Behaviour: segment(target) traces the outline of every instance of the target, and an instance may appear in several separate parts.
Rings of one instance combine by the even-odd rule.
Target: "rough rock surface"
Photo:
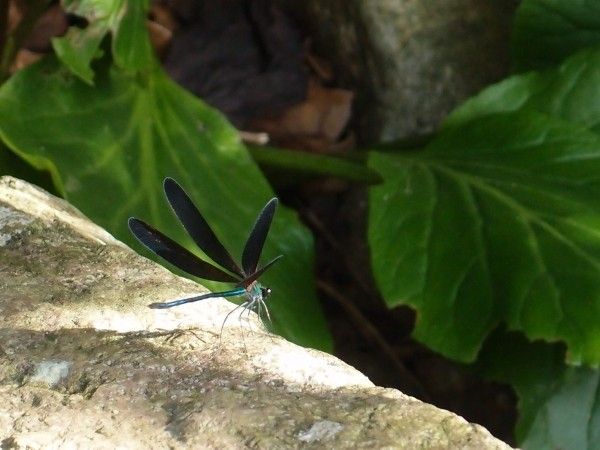
[[[229,321],[220,337],[221,321],[233,305],[221,298],[169,310],[151,310],[145,306],[152,301],[198,292],[200,285],[178,277],[138,255],[91,222],[73,207],[33,186],[11,177],[0,178],[0,441],[2,448],[345,448],[510,449],[483,429],[453,414],[407,396],[398,391],[373,386],[362,374],[330,355],[296,346],[263,330],[256,318]]]

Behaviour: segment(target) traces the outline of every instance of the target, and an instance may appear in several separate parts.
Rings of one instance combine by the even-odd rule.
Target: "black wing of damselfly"
[[[244,247],[241,268],[222,244],[185,191],[174,179],[166,177],[164,181],[164,188],[167,199],[173,210],[188,233],[205,254],[218,264],[221,268],[201,259],[156,229],[139,219],[129,218],[129,228],[139,241],[153,252],[178,268],[192,275],[209,280],[237,283],[239,287],[247,288],[277,261],[281,258],[281,254],[261,268],[257,270],[259,259],[271,225],[278,202],[277,198],[271,199],[263,208],[257,218]],[[182,299],[173,302],[154,304],[154,307],[169,307],[191,302],[190,299]],[[238,290],[214,293],[215,297],[219,294],[237,295]],[[194,297],[194,301],[213,297],[211,294]]]
[[[256,271],[240,282],[239,285],[247,287],[260,277],[262,274],[276,262],[281,258],[283,257],[283,255],[279,255],[264,266],[260,269]]]
[[[164,189],[167,199],[173,210],[188,233],[199,247],[203,250],[206,255],[219,265],[239,277],[238,281],[246,277],[246,273],[242,270],[222,244],[187,194],[183,189],[174,179],[168,177],[163,181]]]
[[[139,219],[131,217],[128,222],[130,230],[139,241],[150,250],[159,256],[180,269],[192,275],[209,280],[224,282],[239,282],[239,279],[217,267],[199,258],[165,235],[151,226]]]
[[[271,225],[278,202],[278,198],[272,198],[265,206],[259,214],[247,240],[242,255],[242,267],[246,277],[250,277],[256,273],[257,267],[264,244]]]

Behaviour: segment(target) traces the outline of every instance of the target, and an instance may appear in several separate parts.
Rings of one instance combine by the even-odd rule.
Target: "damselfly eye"
[[[261,292],[263,299],[263,300],[267,298],[271,295],[272,291],[271,288],[263,288],[265,287],[261,288]]]

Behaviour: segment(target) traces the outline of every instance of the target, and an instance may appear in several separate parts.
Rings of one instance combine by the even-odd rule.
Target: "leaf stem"
[[[356,325],[360,333],[375,346],[379,348],[390,361],[401,378],[403,385],[400,389],[425,401],[429,401],[430,397],[426,389],[398,357],[396,352],[377,328],[362,312],[359,308],[329,284],[322,280],[317,280],[317,287],[330,298],[337,302]],[[319,233],[332,249],[340,255],[340,259],[346,266],[348,272],[366,295],[370,295],[371,290],[365,283],[362,276],[357,273],[353,264],[349,264],[345,256],[345,251],[320,220],[313,214],[308,211],[300,211],[303,218]]]
[[[398,153],[406,151],[414,151],[421,150],[429,144],[438,135],[434,133],[428,133],[426,134],[412,136],[393,141],[381,143],[367,147],[367,150],[375,150],[387,153]]]
[[[430,400],[429,396],[425,388],[415,376],[404,364],[398,357],[394,350],[382,335],[377,328],[352,302],[348,300],[334,288],[324,281],[318,280],[317,287],[329,297],[338,303],[344,310],[356,325],[359,332],[368,340],[375,343],[388,358],[396,370],[402,381],[403,386],[401,390],[415,396],[424,401]]]
[[[378,173],[365,166],[363,162],[352,160],[346,157],[337,157],[325,155],[262,146],[246,145],[255,161],[261,165],[298,172],[314,176],[329,176],[344,179],[349,181],[366,183],[367,184],[377,184],[382,182],[382,179]]]

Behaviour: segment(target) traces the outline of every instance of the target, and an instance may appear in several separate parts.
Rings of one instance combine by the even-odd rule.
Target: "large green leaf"
[[[518,70],[540,69],[554,66],[573,53],[586,47],[600,43],[600,0],[523,0],[517,11],[513,29],[512,48],[514,64]]]
[[[418,312],[414,335],[423,342],[450,357],[472,362],[486,336],[500,322],[505,322],[510,329],[521,330],[531,339],[562,340],[568,344],[568,359],[572,362],[600,363],[600,137],[582,127],[534,112],[522,111],[489,115],[455,127],[448,127],[424,151],[398,154],[372,153],[370,164],[384,176],[384,184],[371,189],[369,234],[374,272],[387,304],[393,306],[404,303],[414,306]]]
[[[64,37],[54,38],[52,42],[55,51],[60,60],[76,75],[89,84],[93,83],[93,72],[90,66],[93,59],[99,55],[99,47],[103,39],[108,33],[112,33],[112,54],[115,64],[126,71],[132,72],[149,69],[155,64],[152,49],[146,33],[146,14],[149,4],[148,0],[63,0],[63,6],[67,12],[85,18],[89,24],[83,29],[72,27]]]
[[[531,427],[521,431],[520,439],[524,449],[572,449],[595,450],[600,448],[600,374],[596,369],[570,367],[565,368],[558,379],[553,379],[545,386],[544,395],[539,403],[534,404],[532,409],[524,408],[524,414],[531,414]],[[529,400],[528,395],[529,391],[521,389],[520,394],[523,398],[523,404]],[[540,389],[540,381],[537,379],[535,388]]]
[[[94,58],[101,55],[99,49],[100,45],[106,34],[106,30],[93,24],[84,29],[71,28],[65,36],[58,38],[53,38],[52,43],[56,54],[66,66],[70,68],[73,73],[89,84],[93,84],[94,73],[90,65]]]
[[[515,76],[488,88],[459,107],[444,122],[445,127],[456,126],[481,116],[492,113],[529,109],[545,113],[555,117],[581,124],[596,131],[600,130],[600,68],[600,46],[579,52],[567,60],[558,68],[550,70]]]
[[[529,343],[521,334],[497,331],[486,343],[476,367],[479,372],[497,381],[512,384],[519,396],[519,421],[517,427],[517,439],[520,446],[527,450],[568,449],[594,450],[600,448],[600,371],[583,367],[569,367],[564,364],[564,349],[559,345],[551,345],[540,342]]]
[[[273,192],[242,145],[236,132],[221,115],[173,83],[160,71],[156,70],[144,76],[130,76],[113,66],[96,74],[95,86],[90,86],[74,76],[54,60],[48,60],[18,73],[0,89],[0,136],[15,152],[38,168],[49,168],[60,191],[89,217],[138,249],[126,226],[128,216],[141,217],[181,242],[186,239],[181,227],[176,224],[162,193],[162,181],[165,176],[172,176],[182,183],[227,246],[238,255],[258,212]],[[286,257],[264,276],[264,280],[275,292],[270,302],[276,328],[294,341],[307,346],[330,349],[331,343],[322,314],[314,295],[312,238],[292,212],[282,207],[277,213],[264,254],[265,260],[282,253]]]

